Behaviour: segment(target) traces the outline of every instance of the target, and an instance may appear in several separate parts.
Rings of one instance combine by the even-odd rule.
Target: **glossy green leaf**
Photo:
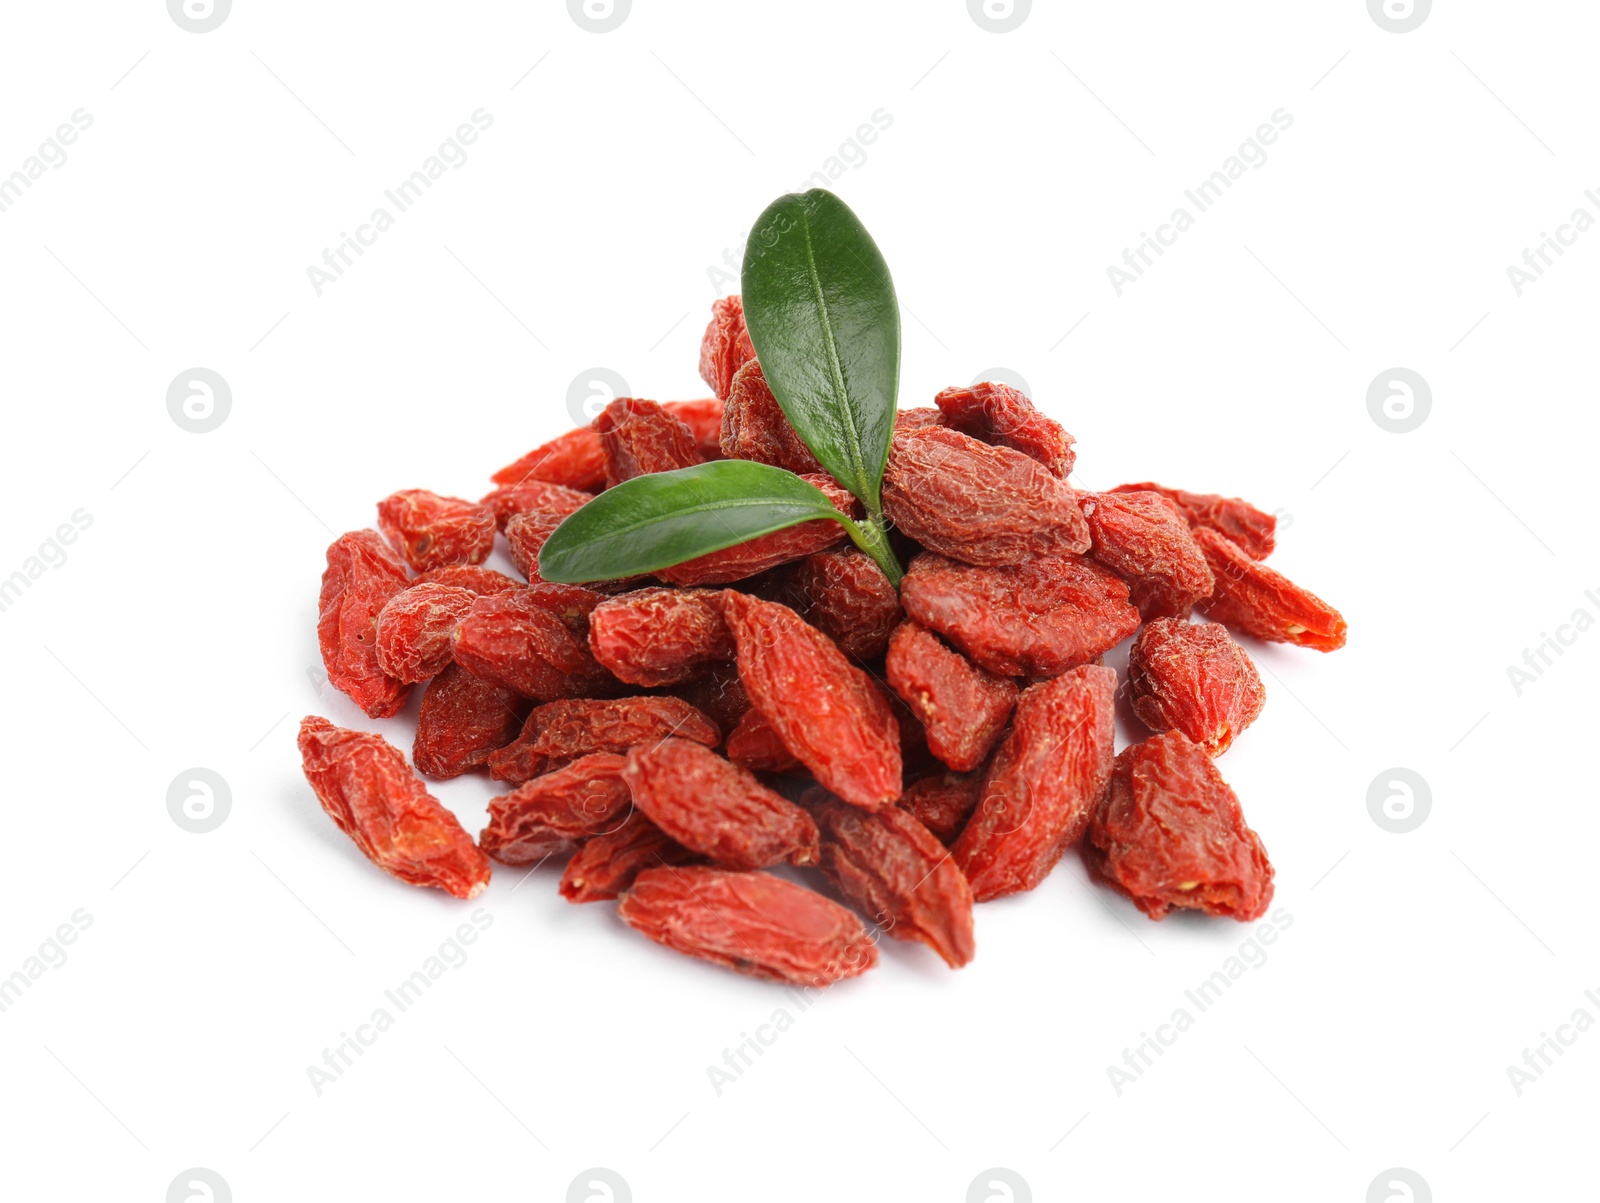
[[[825,493],[793,473],[760,463],[731,459],[710,462],[675,471],[640,476],[605,491],[564,520],[544,544],[539,556],[539,574],[544,580],[567,583],[607,580],[654,572],[807,521],[823,518],[838,521],[854,533],[855,525],[832,505]]]
[[[760,216],[748,239],[741,276],[746,325],[770,388],[792,425],[823,466],[876,516],[880,510],[880,485],[889,450],[897,401],[900,342],[899,310],[889,270],[873,239],[852,211],[833,193],[819,189],[780,197]]]

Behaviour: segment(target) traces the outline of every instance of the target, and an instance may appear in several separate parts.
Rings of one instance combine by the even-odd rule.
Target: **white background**
[[[1506,1071],[1600,992],[1592,917],[1596,633],[1585,632],[1518,695],[1506,670],[1580,608],[1600,619],[1593,519],[1595,292],[1600,233],[1586,234],[1519,298],[1505,271],[1600,186],[1591,115],[1596,16],[1590,4],[1442,2],[1416,32],[1387,33],[1360,3],[1040,4],[1014,33],[980,29],[960,0],[783,4],[641,0],[616,32],[588,33],[557,3],[392,4],[241,0],[214,33],[184,32],[157,1],[8,5],[0,48],[0,174],[10,173],[80,107],[94,123],[0,218],[6,364],[3,577],[81,508],[93,524],[1,617],[7,775],[0,976],[21,968],[77,909],[93,922],[0,1018],[8,1196],[160,1201],[185,1167],[209,1167],[239,1200],[560,1199],[585,1167],[610,1167],[639,1199],[963,1199],[982,1169],[1009,1168],[1038,1199],[1364,1200],[1380,1170],[1409,1167],[1439,1200],[1591,1197],[1599,1032],[1586,1031],[1519,1097]],[[885,944],[881,966],[801,1012],[779,989],[676,957],[624,929],[608,905],[572,907],[554,893],[559,870],[501,871],[480,901],[493,926],[320,1097],[306,1074],[477,906],[398,884],[368,865],[322,814],[298,770],[294,724],[309,712],[409,740],[409,714],[376,724],[316,679],[315,604],[325,545],[402,486],[479,496],[491,471],[568,426],[568,382],[599,364],[659,400],[702,396],[696,353],[718,265],[766,203],[819,170],[881,108],[893,122],[833,184],[877,236],[904,304],[903,405],[1000,364],[1078,437],[1081,487],[1144,479],[1244,496],[1281,516],[1276,566],[1343,609],[1352,633],[1337,655],[1250,644],[1269,691],[1264,715],[1219,763],[1272,856],[1289,929],[1120,1096],[1106,1074],[1252,936],[1246,925],[1181,917],[1156,924],[1086,878],[1075,853],[1035,893],[981,907],[976,962],[952,973],[920,946]],[[321,297],[305,272],[480,107],[495,119],[469,154]],[[1119,298],[1105,271],[1280,108],[1294,123],[1233,188]],[[196,365],[227,378],[234,407],[218,430],[192,435],[167,416],[168,383]],[[1420,429],[1395,435],[1368,416],[1367,386],[1395,365],[1427,378],[1434,405]],[[1431,786],[1432,812],[1411,834],[1390,834],[1368,815],[1368,785],[1399,765]],[[198,765],[232,786],[228,820],[198,836],[168,818],[168,783]],[[719,1097],[706,1071],[782,1006],[796,1021]],[[476,832],[492,789],[469,778],[436,791]]]

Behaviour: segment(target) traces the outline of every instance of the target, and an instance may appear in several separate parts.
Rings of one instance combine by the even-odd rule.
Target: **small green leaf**
[[[571,583],[608,580],[654,572],[812,519],[832,519],[853,530],[855,524],[833,506],[825,493],[793,473],[760,463],[730,459],[710,462],[675,471],[640,476],[605,491],[571,515],[550,535],[539,555],[539,575],[548,582]]]
[[[836,196],[823,189],[782,196],[762,213],[748,239],[741,278],[745,321],[770,389],[802,439],[832,476],[865,504],[872,519],[881,511],[880,486],[892,435],[897,398],[900,345],[899,309],[889,270],[874,241],[854,213]]]

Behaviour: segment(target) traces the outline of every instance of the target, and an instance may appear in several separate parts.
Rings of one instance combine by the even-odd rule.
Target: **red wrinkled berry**
[[[1101,666],[1085,666],[1023,691],[1017,703],[1012,731],[996,752],[986,774],[977,809],[953,845],[952,854],[970,881],[975,899],[983,901],[1035,888],[1056,864],[1065,848],[1081,835],[1111,768],[1113,759],[1115,671]]]
[[[745,325],[741,295],[735,294],[713,301],[712,316],[703,336],[699,362],[699,374],[719,399],[728,399],[734,375],[743,364],[755,358],[755,352]]]
[[[655,401],[625,397],[613,400],[595,420],[594,427],[600,436],[606,459],[606,480],[609,488],[638,476],[684,468],[703,462],[691,429]]]
[[[827,549],[847,537],[844,528],[833,519],[817,519],[786,528],[725,549],[707,554],[655,573],[657,577],[680,586],[723,584],[745,580],[773,568]],[[841,512],[859,519],[863,513],[862,507],[849,493],[824,474],[812,474],[801,478],[818,487]]]
[[[454,659],[475,676],[539,701],[584,695],[614,687],[614,681],[588,653],[586,610],[577,615],[553,608],[553,598],[540,591],[549,586],[534,586],[524,589],[479,597],[458,625],[452,638]]]
[[[725,617],[736,641],[738,671],[754,707],[762,713],[791,753],[807,766],[825,788],[854,805],[871,811],[894,801],[900,795],[902,762],[898,726],[888,705],[869,676],[850,662],[833,642],[786,607],[729,590],[722,593]]]
[[[376,626],[378,662],[383,671],[397,680],[415,683],[437,676],[452,660],[451,638],[455,628],[476,601],[478,595],[467,589],[434,583],[416,583],[394,595],[380,611]]]
[[[866,971],[877,963],[877,948],[857,917],[844,907],[816,893],[765,872],[733,871],[704,866],[650,868],[640,873],[618,904],[618,916],[641,934],[676,951],[755,977],[810,987],[822,987]]]
[[[788,589],[789,599],[806,620],[834,639],[846,654],[862,661],[874,659],[885,651],[890,635],[903,616],[897,591],[872,558],[853,546],[844,546],[811,555],[794,566]]]
[[[909,617],[947,638],[981,667],[1000,676],[1050,677],[1091,661],[1134,632],[1140,623],[1138,611],[1128,603],[1128,586],[1112,572],[1082,557],[1067,556],[1036,560],[1007,567],[977,567],[925,552],[913,560],[902,583],[901,600]]]
[[[760,363],[752,358],[735,373],[725,406],[720,437],[721,451],[728,457],[765,463],[800,474],[819,473],[825,470],[791,424],[767,384]]]
[[[802,768],[801,762],[788,750],[778,733],[758,710],[750,708],[730,731],[724,742],[724,750],[729,760],[742,767],[754,771],[786,774]]]
[[[487,764],[492,753],[514,740],[521,727],[528,705],[516,694],[472,676],[458,665],[450,664],[428,684],[423,694],[412,756],[418,772],[434,778],[451,778]]]
[[[748,696],[732,662],[725,665],[713,665],[704,675],[672,688],[673,695],[681,698],[712,718],[722,731],[731,732],[751,708]]]
[[[1274,871],[1258,836],[1246,826],[1238,800],[1205,752],[1177,731],[1160,734],[1121,752],[1089,830],[1086,858],[1098,875],[1127,894],[1151,919],[1162,919],[1174,906],[1249,921],[1262,917],[1272,900]]]
[[[559,885],[560,894],[570,902],[578,904],[613,899],[629,887],[640,871],[663,866],[676,866],[700,862],[703,858],[676,842],[640,811],[635,808],[620,827],[614,831],[592,837],[583,843],[568,862]]]
[[[623,775],[636,805],[677,842],[725,867],[747,870],[765,868],[785,860],[798,865],[816,864],[818,853],[818,830],[810,814],[761,784],[752,774],[693,741],[668,738],[631,749]]]
[[[1260,677],[1245,651],[1236,644],[1222,625],[1215,623],[1192,624],[1180,619],[1163,619],[1144,625],[1129,652],[1128,679],[1133,709],[1142,722],[1155,733],[1176,728],[1214,757],[1227,750],[1234,738],[1259,716],[1266,696]]]
[[[606,462],[599,435],[591,427],[583,427],[571,431],[537,448],[492,475],[491,480],[498,485],[517,485],[530,480],[540,480],[574,490],[593,493],[606,487]]]
[[[980,442],[963,433],[942,426],[895,434],[883,483],[883,510],[896,527],[930,550],[973,564],[996,566],[1013,564],[1042,556],[1084,552],[1090,547],[1090,534],[1072,487],[1021,452]]]
[[[1119,485],[1110,492],[1117,493],[1147,491],[1160,493],[1176,504],[1192,528],[1212,530],[1234,542],[1252,559],[1264,559],[1274,550],[1276,518],[1237,498],[1226,498],[1216,494],[1202,494],[1167,488],[1150,482]]]
[[[934,633],[910,621],[901,624],[890,638],[885,666],[889,683],[922,722],[930,751],[944,764],[959,771],[969,771],[982,764],[1001,735],[1019,695],[1015,682],[1007,677],[996,676],[970,663],[963,655],[946,647]]]
[[[1073,437],[1055,421],[1038,410],[1027,395],[1007,385],[993,382],[980,382],[966,387],[954,386],[941,391],[935,399],[945,425],[985,442],[1014,449],[1038,461],[1060,478],[1067,478],[1074,466]]]
[[[513,484],[502,486],[492,491],[483,498],[481,504],[491,509],[495,514],[498,526],[503,531],[513,516],[524,513],[540,513],[564,516],[574,512],[593,498],[593,494],[576,490],[541,480],[532,478]]]
[[[1345,646],[1348,624],[1337,610],[1274,570],[1250,558],[1236,543],[1203,527],[1194,533],[1215,575],[1215,592],[1211,598],[1198,604],[1201,611],[1212,620],[1263,640],[1285,642],[1326,652]]]
[[[492,510],[480,503],[437,495],[426,490],[414,489],[398,492],[380,502],[378,508],[379,525],[410,566],[419,572],[450,565],[479,565],[493,549],[497,524]]]
[[[929,427],[943,425],[943,416],[940,410],[934,407],[913,407],[896,410],[894,428],[896,433],[908,432]]]
[[[721,732],[710,718],[679,698],[669,697],[641,696],[610,699],[564,699],[534,707],[519,738],[504,750],[523,749],[554,759],[569,759],[600,751],[622,754],[635,745],[652,743],[676,736],[714,748],[721,740]]]
[[[488,885],[491,865],[451,813],[433,798],[399,751],[378,735],[339,728],[324,718],[308,717],[301,722],[298,739],[304,771],[324,810],[374,864],[398,879],[414,885],[435,886],[461,898],[474,898]]]
[[[407,570],[377,532],[368,530],[343,534],[329,546],[319,599],[318,641],[329,681],[353,700],[370,717],[388,717],[400,711],[409,696],[411,686],[384,673],[377,656],[377,619],[387,601],[408,586]]]
[[[943,773],[921,778],[906,787],[898,805],[916,818],[937,838],[947,846],[954,842],[976,808],[983,783],[984,773],[980,770],[967,773]]]
[[[431,570],[418,576],[411,584],[435,584],[467,589],[477,595],[483,595],[503,592],[521,587],[521,583],[498,571],[475,565],[454,565]]]
[[[1214,587],[1212,572],[1184,517],[1172,501],[1155,492],[1121,492],[1105,494],[1081,494],[1079,500],[1093,539],[1091,557],[1118,574],[1130,585],[1130,602],[1138,608],[1144,621],[1169,617],[1186,617],[1195,603],[1210,596]]]
[[[715,397],[703,397],[696,401],[666,401],[661,407],[689,428],[689,432],[694,435],[694,444],[704,459],[722,459],[722,402]]]
[[[566,852],[584,839],[617,829],[631,799],[621,774],[626,761],[619,755],[596,752],[562,768],[529,781],[508,794],[490,800],[489,821],[478,839],[484,852],[503,863],[515,865],[531,863]]]
[[[732,661],[734,644],[722,615],[719,595],[714,591],[649,588],[614,597],[596,607],[590,617],[589,645],[597,660],[622,681],[649,688],[681,683],[701,673],[709,664]]]

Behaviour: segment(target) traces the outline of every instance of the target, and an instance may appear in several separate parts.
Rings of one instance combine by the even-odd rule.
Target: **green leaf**
[[[731,459],[710,462],[675,471],[640,476],[607,490],[563,521],[544,544],[539,556],[539,574],[545,580],[562,583],[580,583],[649,573],[807,521],[823,518],[838,521],[854,534],[855,524],[833,506],[825,493],[793,473],[760,463]]]
[[[878,248],[855,214],[836,196],[823,189],[782,196],[762,213],[748,239],[741,278],[745,322],[770,389],[802,439],[832,476],[866,505],[872,518],[880,512],[880,485],[889,450],[897,401],[900,342],[899,310],[889,270]]]

